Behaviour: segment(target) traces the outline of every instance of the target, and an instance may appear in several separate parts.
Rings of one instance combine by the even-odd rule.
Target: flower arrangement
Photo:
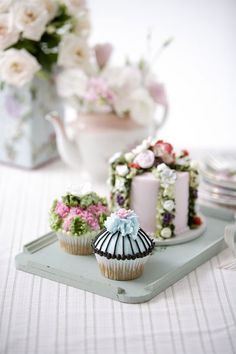
[[[60,231],[64,232],[73,236],[78,236],[83,235],[90,232],[98,231],[104,227],[104,223],[109,213],[109,208],[108,210],[106,199],[99,197],[95,192],[91,192],[83,195],[77,195],[69,193],[62,197],[61,200],[56,199],[53,203],[52,207],[50,211],[50,223],[51,229],[57,232]]]
[[[167,98],[164,85],[159,82],[151,70],[151,65],[148,61],[140,60],[137,64],[127,60],[123,66],[111,66],[110,61],[113,49],[110,43],[96,45],[91,52],[90,65],[90,70],[84,71],[75,66],[68,68],[60,73],[57,78],[57,85],[59,95],[69,102],[77,110],[83,113],[112,113],[121,118],[129,117],[138,124],[145,125],[152,121],[157,106],[160,105],[167,107]],[[164,48],[171,42],[167,40],[162,47]]]
[[[115,210],[121,207],[128,209],[130,206],[129,196],[133,177],[146,172],[152,172],[155,177],[160,181],[160,185],[156,219],[158,227],[156,231],[156,237],[165,238],[173,237],[175,229],[174,223],[175,213],[175,203],[174,186],[177,178],[176,171],[183,171],[189,172],[189,207],[188,224],[190,228],[194,228],[202,224],[201,218],[197,214],[195,206],[197,197],[198,182],[198,172],[196,163],[190,160],[188,150],[182,150],[180,154],[176,155],[172,145],[162,140],[156,141],[148,138],[133,150],[124,154],[118,153],[111,157],[110,162],[110,177],[111,193],[110,197],[111,201],[111,208]]]
[[[76,64],[79,67],[84,68],[87,64],[89,53],[89,49],[87,43],[87,38],[90,26],[87,7],[84,0],[35,0],[31,1],[23,0],[1,0],[0,7],[0,77],[3,82],[19,87],[21,87],[32,80],[35,75],[47,76],[53,73],[56,67],[70,67]]]

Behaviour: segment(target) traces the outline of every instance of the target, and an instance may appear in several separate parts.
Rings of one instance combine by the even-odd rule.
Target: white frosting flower
[[[132,152],[128,152],[127,154],[126,152],[124,156],[126,161],[128,162],[132,162],[135,156]]]
[[[12,3],[12,0],[1,0],[0,3],[0,13],[1,13],[5,12],[9,10]]]
[[[177,174],[176,176],[176,171],[169,168],[166,169],[161,172],[161,181],[165,187],[165,185],[174,184],[176,182]]]
[[[5,51],[0,58],[0,75],[2,80],[10,84],[20,87],[27,83],[31,81],[36,72],[40,69],[40,66],[36,59],[27,51],[24,49],[19,50],[11,48]]]
[[[19,32],[14,28],[11,14],[7,13],[9,14],[0,14],[0,50],[3,50],[14,44],[18,41],[19,37]]]
[[[117,174],[123,177],[127,175],[129,173],[129,169],[128,169],[127,165],[118,165],[117,164],[116,169]]]
[[[189,158],[187,157],[183,157],[181,158],[177,158],[176,160],[176,164],[182,166],[187,166],[189,163]]]
[[[60,96],[65,97],[69,97],[73,96],[84,97],[86,91],[88,79],[84,72],[81,70],[76,68],[72,68],[70,69],[66,69],[61,72],[57,77],[56,81],[57,85],[57,90]]]
[[[109,160],[110,165],[111,164],[117,160],[117,159],[121,157],[122,153],[120,152],[116,152],[114,155],[113,154]]]
[[[125,190],[125,179],[121,177],[117,177],[116,180],[115,184],[115,188],[116,190],[121,192]]]
[[[130,106],[129,110],[131,118],[137,123],[141,125],[144,125],[149,123],[153,118],[155,110],[155,105],[153,101],[147,91],[143,88],[139,88],[133,92],[130,97]]]
[[[157,171],[161,173],[163,171],[169,168],[168,167],[165,163],[161,163],[163,164],[159,164],[157,167]]]
[[[88,67],[89,53],[89,48],[85,40],[81,39],[76,35],[71,33],[69,34],[64,36],[64,37],[59,46],[59,49],[58,64],[66,68],[70,68],[77,67],[85,69]]]
[[[172,200],[168,200],[164,202],[163,205],[164,209],[169,212],[170,212],[174,209],[175,205],[174,201]]]
[[[196,170],[198,169],[199,165],[197,161],[196,160],[192,160],[190,163],[191,168],[192,168]]]
[[[44,3],[40,0],[36,0],[32,1],[23,0],[21,1],[17,1],[14,5],[13,9],[15,25],[22,33],[23,37],[29,39],[37,41],[40,39],[44,31],[45,31],[46,25],[49,19],[48,16],[48,12],[46,7]]]
[[[148,168],[152,167],[154,163],[155,158],[154,153],[150,150],[146,150],[137,155],[135,159],[134,158],[134,163],[137,163],[140,167],[145,169]]]
[[[170,228],[168,227],[166,227],[162,229],[160,234],[162,234],[160,235],[164,238],[170,238],[172,234],[172,232]]]

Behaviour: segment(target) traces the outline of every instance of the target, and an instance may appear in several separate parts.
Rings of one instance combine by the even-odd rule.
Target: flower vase
[[[35,168],[57,157],[56,140],[54,131],[50,123],[45,120],[45,115],[52,110],[61,111],[59,99],[57,95],[55,86],[53,80],[44,78],[35,77],[30,83],[20,88],[3,83],[0,89],[0,108],[1,112],[0,127],[0,161],[9,164],[30,169]]]

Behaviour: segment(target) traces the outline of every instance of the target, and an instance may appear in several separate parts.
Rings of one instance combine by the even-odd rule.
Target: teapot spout
[[[68,138],[66,132],[65,127],[57,112],[50,112],[50,113],[46,115],[45,119],[49,121],[53,126],[55,130],[58,151],[62,160],[68,165],[73,168],[79,168],[81,163],[81,162],[78,149],[75,143]]]

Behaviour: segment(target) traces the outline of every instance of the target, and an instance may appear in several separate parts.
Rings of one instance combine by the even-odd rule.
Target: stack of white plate
[[[232,210],[236,210],[236,154],[224,153],[219,153],[215,154],[209,154],[205,159],[205,160],[200,167],[201,181],[199,189],[199,199],[200,203],[227,208]]]

